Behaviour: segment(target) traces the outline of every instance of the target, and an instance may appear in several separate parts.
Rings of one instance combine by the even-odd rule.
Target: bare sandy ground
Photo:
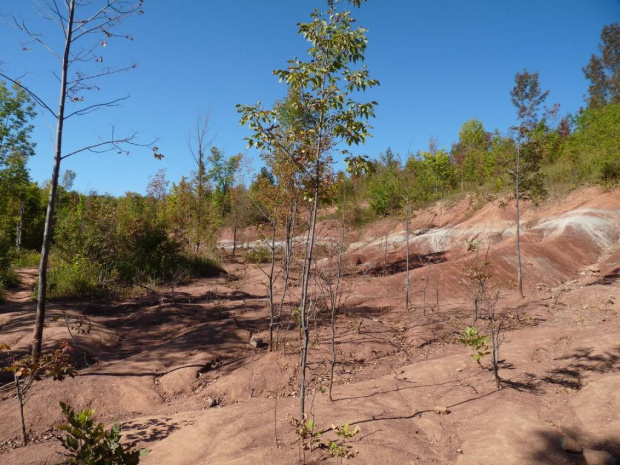
[[[358,231],[349,231],[344,303],[336,322],[338,360],[333,401],[323,392],[329,381],[330,339],[327,317],[319,314],[313,323],[310,356],[310,397],[307,405],[325,439],[334,439],[330,425],[355,424],[362,430],[349,444],[358,452],[351,464],[586,464],[584,456],[563,451],[559,439],[567,434],[587,449],[605,450],[620,458],[620,193],[589,188],[524,209],[523,257],[526,299],[520,300],[514,289],[514,231],[512,207],[500,198],[475,209],[467,199],[417,212],[410,249],[412,256],[412,309],[404,309],[404,227],[397,220],[386,221]],[[9,385],[0,389],[0,464],[62,464],[56,426],[61,420],[59,400],[79,408],[95,408],[97,418],[106,424],[121,420],[125,439],[151,451],[141,464],[300,464],[300,446],[287,418],[298,416],[298,332],[293,326],[280,331],[280,350],[274,353],[248,347],[251,335],[266,338],[268,314],[264,273],[254,265],[231,261],[224,277],[194,281],[171,292],[166,289],[123,302],[77,301],[52,303],[45,333],[47,348],[70,339],[60,312],[87,318],[92,327],[88,334],[73,334],[91,363],[74,378],[59,382],[43,380],[34,384],[24,409],[32,443],[20,448],[17,402]],[[471,319],[474,295],[463,270],[475,260],[472,242],[491,264],[495,283],[503,288],[497,311],[508,321],[500,354],[503,389],[495,390],[487,356],[479,367],[471,358],[469,349],[456,342]],[[36,270],[21,270],[23,286],[0,305],[0,339],[18,353],[28,350],[35,306],[30,298]],[[305,463],[337,463],[324,449],[306,451]],[[338,238],[338,224],[326,220],[321,226],[323,243]],[[288,313],[298,293],[294,287]],[[208,398],[217,399],[217,406],[209,407]],[[485,331],[486,321],[477,323]]]

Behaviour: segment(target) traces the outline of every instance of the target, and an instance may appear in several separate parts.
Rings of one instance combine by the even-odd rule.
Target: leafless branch
[[[98,143],[83,147],[79,149],[64,155],[60,158],[64,160],[67,158],[82,152],[105,153],[116,149],[120,153],[127,152],[121,145],[127,145],[139,147],[152,147],[156,140],[148,143],[144,143],[136,142],[137,133],[134,133],[127,137],[119,138],[114,137],[114,129],[112,129],[112,138]]]
[[[21,89],[29,94],[38,104],[51,113],[54,118],[58,118],[56,114],[39,96],[28,88],[24,86],[18,81],[11,78],[5,74],[0,72],[0,76],[12,83],[16,85]]]
[[[118,106],[118,102],[126,100],[131,97],[128,94],[127,96],[119,98],[109,102],[90,105],[90,106],[77,110],[64,117],[65,121],[66,120],[73,116],[77,115],[80,116],[88,114],[99,109],[104,108],[114,107]]]

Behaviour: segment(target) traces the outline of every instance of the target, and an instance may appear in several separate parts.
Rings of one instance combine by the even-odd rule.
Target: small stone
[[[617,463],[613,456],[607,451],[593,450],[586,449],[582,451],[587,465],[614,465]]]
[[[463,450],[459,448],[460,449],[458,449],[455,451],[459,454],[463,454]]]
[[[588,267],[587,271],[594,273],[599,273],[600,271],[600,267],[595,265],[593,265]]]
[[[573,439],[567,436],[563,436],[561,439],[561,445],[562,449],[568,452],[573,453],[581,453],[583,450],[579,443]]]
[[[436,406],[435,408],[434,406],[434,411],[439,415],[447,415],[451,413],[451,411],[448,407],[440,406]]]
[[[209,408],[215,407],[217,404],[217,400],[211,397],[207,397],[206,400],[206,407]]]
[[[255,348],[261,348],[264,344],[264,342],[262,338],[260,338],[252,337],[250,341],[250,347]]]

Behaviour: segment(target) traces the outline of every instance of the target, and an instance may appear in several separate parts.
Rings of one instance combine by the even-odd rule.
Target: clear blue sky
[[[366,146],[354,150],[375,157],[389,146],[399,154],[426,148],[431,134],[448,150],[465,120],[476,117],[482,120],[487,130],[505,130],[514,123],[514,111],[509,98],[515,73],[526,68],[539,71],[542,88],[552,90],[547,103],[561,103],[562,113],[577,111],[588,88],[581,69],[596,50],[603,25],[620,21],[620,0],[370,0],[353,14],[368,31],[367,65],[372,75],[382,83],[366,96],[379,102],[372,137]],[[307,21],[314,7],[324,9],[325,1],[295,0],[178,1],[146,0],[145,14],[127,21],[121,28],[135,37],[135,41],[109,41],[103,52],[106,65],[119,66],[137,62],[139,67],[129,73],[97,81],[101,89],[84,95],[93,102],[131,94],[122,106],[71,120],[67,128],[65,151],[88,144],[108,135],[113,124],[118,134],[138,131],[143,141],[159,138],[158,145],[165,158],[159,163],[147,149],[134,149],[129,157],[113,153],[101,155],[83,154],[66,160],[63,168],[77,172],[75,187],[81,191],[95,190],[120,195],[127,191],[144,192],[150,176],[163,168],[172,182],[194,169],[186,141],[200,111],[211,110],[211,125],[216,144],[229,156],[246,150],[247,129],[239,125],[235,104],[261,101],[268,106],[285,95],[286,88],[271,74],[274,69],[284,67],[287,59],[304,55],[308,45],[297,34],[297,22]],[[32,51],[22,51],[23,36],[3,21],[0,25],[0,58],[2,71],[15,76],[27,75],[21,80],[55,106],[58,99],[58,84],[52,73],[56,65],[41,48],[31,44]],[[32,177],[41,183],[51,176],[53,130],[40,109],[35,131],[36,153],[29,164]],[[5,1],[0,2],[0,14],[20,16],[35,29],[58,41],[58,32],[38,19],[34,0]],[[258,153],[249,150],[248,156],[258,160]]]

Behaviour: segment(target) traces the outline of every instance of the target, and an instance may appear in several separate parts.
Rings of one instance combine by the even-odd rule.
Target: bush
[[[260,246],[251,249],[244,254],[243,258],[246,263],[257,264],[269,263],[271,260],[271,251],[266,247]]]
[[[176,258],[179,267],[181,267],[188,271],[189,275],[192,277],[211,277],[219,275],[222,271],[222,270],[216,261],[212,259],[195,255],[180,255]]]
[[[69,405],[60,402],[60,406],[68,424],[59,425],[58,429],[68,432],[64,438],[59,438],[63,446],[68,452],[69,458],[66,463],[80,465],[96,465],[100,464],[111,465],[138,465],[141,456],[147,455],[148,450],[132,450],[132,445],[124,446],[120,443],[121,437],[121,427],[119,423],[115,423],[111,429],[106,431],[103,423],[95,424],[92,417],[94,410],[83,410],[76,414]]]
[[[13,252],[10,242],[5,237],[4,239],[0,238],[0,300],[3,300],[6,287],[9,288],[16,286],[19,282],[19,278],[17,274],[13,269],[11,264]]]
[[[40,262],[40,252],[35,250],[22,250],[21,252],[17,253],[13,259],[13,266],[17,268],[31,268],[38,267]]]
[[[112,292],[110,285],[112,280],[103,283],[104,270],[85,259],[81,257],[77,257],[71,262],[62,262],[51,268],[48,273],[47,292],[48,298],[53,299],[58,299],[74,297],[93,297],[106,295]]]

